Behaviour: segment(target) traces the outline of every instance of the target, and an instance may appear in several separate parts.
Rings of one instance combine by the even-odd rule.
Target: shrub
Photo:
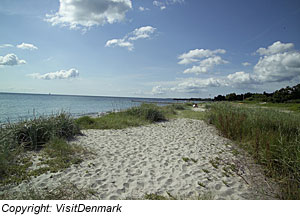
[[[158,106],[151,104],[143,104],[139,107],[134,107],[127,110],[124,112],[130,115],[142,118],[151,122],[155,122],[159,121],[166,120],[166,119],[163,113],[159,108]]]

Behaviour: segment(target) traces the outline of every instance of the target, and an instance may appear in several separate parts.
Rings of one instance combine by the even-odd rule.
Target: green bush
[[[35,150],[41,147],[46,143],[53,137],[57,137],[66,139],[70,139],[75,135],[80,133],[79,128],[75,121],[70,115],[65,113],[60,114],[48,117],[41,117],[28,120],[13,124],[7,124],[5,128],[6,132],[8,136],[7,138],[11,139],[14,145],[10,148],[14,148],[20,145],[26,148],[33,149]]]
[[[71,116],[65,113],[60,114],[51,116],[47,118],[45,117],[41,117],[15,123],[11,123],[7,124],[0,128],[0,180],[12,174],[21,173],[23,172],[27,165],[23,164],[20,165],[20,161],[19,155],[25,150],[37,150],[43,148],[47,142],[51,139],[55,137],[66,139],[70,139],[75,135],[80,133],[79,127],[71,117]]]
[[[130,115],[142,118],[147,120],[151,122],[156,122],[164,120],[166,120],[165,116],[158,106],[157,106],[153,104],[143,104],[139,107],[134,107],[127,110],[124,112]]]
[[[176,110],[185,110],[185,108],[183,104],[172,104],[171,107]]]

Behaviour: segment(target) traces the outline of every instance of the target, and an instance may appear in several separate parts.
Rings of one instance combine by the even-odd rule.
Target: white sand
[[[79,165],[73,166],[59,173],[53,174],[45,174],[33,179],[28,184],[39,189],[50,189],[56,186],[62,181],[68,181],[80,188],[90,188],[97,192],[95,198],[102,199],[124,199],[137,198],[142,199],[146,193],[155,193],[166,196],[167,192],[180,199],[195,199],[200,195],[211,195],[213,199],[265,199],[270,198],[259,193],[263,187],[264,177],[260,174],[253,175],[252,171],[244,164],[245,160],[239,156],[234,156],[232,152],[233,148],[230,141],[218,135],[215,129],[202,121],[187,119],[178,119],[167,122],[158,123],[147,126],[117,130],[83,130],[84,136],[78,136],[75,142],[87,148],[95,153],[94,157],[85,160]],[[234,163],[239,172],[225,175],[225,169]],[[259,176],[259,191],[253,181],[253,176]],[[212,165],[211,160],[216,161],[218,160],[220,164],[217,168]],[[186,162],[182,158],[196,159]],[[24,187],[26,183],[22,183],[18,188]],[[272,190],[268,187],[265,191]]]

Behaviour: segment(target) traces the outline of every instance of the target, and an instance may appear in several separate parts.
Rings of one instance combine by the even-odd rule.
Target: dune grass
[[[300,115],[296,113],[286,113],[270,109],[250,108],[234,105],[227,103],[218,103],[210,105],[210,110],[207,116],[208,122],[213,124],[221,131],[224,136],[237,142],[246,150],[253,155],[254,159],[265,167],[266,175],[275,178],[280,185],[282,193],[283,199],[300,199]]]
[[[89,188],[80,188],[70,182],[59,182],[58,186],[52,189],[48,190],[43,190],[35,188],[30,186],[26,187],[24,191],[12,193],[3,192],[2,194],[0,191],[0,200],[87,200],[93,198],[97,198],[96,196],[96,192],[93,190]]]
[[[12,124],[7,124],[0,128],[0,184],[4,185],[9,184],[17,184],[34,176],[50,171],[51,172],[56,172],[75,163],[81,162],[78,152],[80,151],[81,147],[68,144],[66,141],[70,139],[80,132],[79,128],[72,117],[69,114],[63,113],[62,113],[48,117],[41,117]],[[35,170],[28,169],[34,164],[31,159],[32,154],[40,152],[44,156],[43,167]]]
[[[145,125],[155,122],[164,121],[176,114],[175,110],[176,106],[168,106],[160,107],[156,105],[152,104],[143,104],[138,107],[133,107],[124,111],[111,113],[98,118],[92,118],[88,116],[84,116],[77,119],[76,120],[77,125],[82,129],[123,129],[129,127],[133,127]]]
[[[147,125],[154,122],[158,122],[180,117],[186,117],[198,119],[203,117],[195,114],[190,108],[190,104],[175,104],[163,106],[159,106],[152,104],[142,104],[141,106],[131,108],[121,112],[111,113],[99,118],[93,118],[86,116],[77,119],[73,119],[69,114],[63,112],[59,114],[48,117],[41,117],[23,121],[16,123],[8,123],[0,128],[0,186],[8,185],[17,185],[22,182],[31,178],[48,172],[53,173],[58,172],[74,164],[81,163],[85,154],[90,153],[81,147],[67,142],[76,135],[81,133],[79,129],[121,129],[136,126]],[[66,198],[58,195],[65,187],[61,186],[54,191],[49,193],[42,192],[42,194],[34,189],[29,189],[24,193],[16,197],[23,199],[49,199]],[[88,193],[81,191],[69,197],[78,199],[85,198]],[[0,199],[5,199],[14,198],[9,195],[1,194]],[[33,157],[38,158],[39,161],[33,161]]]

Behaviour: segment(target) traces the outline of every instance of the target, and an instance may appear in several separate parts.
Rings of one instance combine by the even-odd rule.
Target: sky
[[[6,92],[108,96],[169,98],[212,97],[220,94],[254,92],[271,92],[286,86],[293,86],[300,83],[300,0],[294,0],[168,0],[0,0],[0,92]]]

